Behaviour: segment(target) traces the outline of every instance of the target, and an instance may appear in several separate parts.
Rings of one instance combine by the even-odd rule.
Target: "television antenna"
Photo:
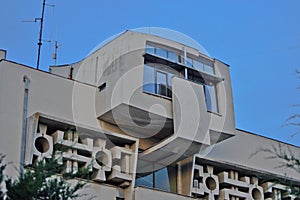
[[[35,18],[35,20],[33,21],[22,21],[25,22],[38,22],[39,20],[40,24],[39,35],[38,41],[37,45],[38,43],[38,51],[37,60],[36,69],[39,69],[40,61],[41,48],[43,40],[42,38],[43,30],[44,15],[45,11],[45,6],[55,7],[55,5],[52,5],[46,4],[46,0],[43,0],[42,9],[42,14],[40,18]]]
[[[59,47],[63,45],[62,44],[58,44],[58,41],[55,41],[55,51],[52,55],[52,59],[54,59],[54,65],[56,65],[57,57],[57,52]]]

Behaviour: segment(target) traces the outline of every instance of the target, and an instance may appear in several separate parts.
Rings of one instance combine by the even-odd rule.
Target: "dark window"
[[[177,170],[176,166],[168,166],[146,175],[137,175],[136,183],[135,181],[136,186],[142,186],[146,187],[159,189],[164,191],[176,193],[177,191]]]
[[[98,88],[99,88],[99,92],[103,91],[106,87],[106,83],[101,84]]]
[[[197,71],[192,69],[188,69],[187,72],[188,70],[188,80],[190,80],[197,83],[201,84],[205,84],[204,80],[200,72]]]

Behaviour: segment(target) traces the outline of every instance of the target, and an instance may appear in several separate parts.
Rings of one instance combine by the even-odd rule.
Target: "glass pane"
[[[169,51],[168,52],[168,59],[174,62],[177,62],[177,54],[175,52]]]
[[[204,71],[210,74],[214,74],[214,68],[213,67],[208,65],[204,65]]]
[[[193,63],[194,68],[200,71],[201,71],[205,70],[203,68],[203,63],[202,63],[198,61],[194,60]]]
[[[207,110],[218,113],[217,99],[215,86],[204,85],[206,86],[204,88],[206,100]]]
[[[178,63],[180,63],[184,64],[183,61],[184,63],[183,59],[184,61],[183,56],[179,55],[178,56]]]
[[[154,54],[154,50],[156,48],[150,45],[146,45],[146,53],[153,54]]]
[[[167,96],[167,77],[166,73],[161,72],[157,71],[156,76],[156,93],[162,95]]]
[[[153,67],[146,65],[144,65],[144,69],[143,82],[143,91],[149,92],[151,93],[155,93],[155,84],[154,69]]]
[[[171,190],[170,186],[170,182],[167,168],[166,167],[156,172],[155,173],[155,188],[170,192]]]
[[[160,48],[156,48],[156,50],[155,54],[161,57],[166,58],[167,58],[167,50]]]
[[[187,57],[187,60],[186,65],[191,68],[193,68],[193,60],[191,58]]]
[[[197,83],[204,84],[205,84],[205,82],[200,72],[192,69],[189,69],[187,70],[188,74],[188,80],[190,80]]]
[[[170,73],[168,75],[168,84],[167,95],[168,97],[172,97],[172,77],[175,75]]]
[[[152,188],[154,187],[153,182],[153,173],[150,174],[146,176],[136,178],[135,185],[138,186],[143,186]]]

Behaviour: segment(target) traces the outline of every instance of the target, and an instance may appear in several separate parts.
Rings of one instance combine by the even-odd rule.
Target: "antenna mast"
[[[43,24],[44,14],[46,2],[46,0],[43,0],[42,12],[42,16],[43,17],[39,18],[40,22],[39,40],[38,41],[38,51],[37,64],[36,68],[39,69],[40,57],[41,48],[42,44],[42,38]]]
[[[54,59],[54,65],[56,65],[57,59],[57,54],[58,48],[63,44],[58,44],[58,41],[55,41],[55,51],[52,55],[52,59]]]

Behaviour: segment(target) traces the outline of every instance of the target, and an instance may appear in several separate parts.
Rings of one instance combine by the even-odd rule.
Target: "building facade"
[[[300,148],[244,131],[236,129],[229,66],[221,61],[211,58],[201,46],[186,37],[165,31],[165,35],[155,29],[147,30],[125,31],[97,48],[81,61],[75,63],[58,66],[51,66],[49,72],[40,71],[5,59],[5,51],[0,52],[0,100],[1,152],[18,167],[29,167],[38,160],[55,156],[64,167],[65,172],[75,173],[81,168],[89,168],[93,180],[87,180],[89,187],[84,191],[94,195],[96,199],[123,199],[130,200],[175,199],[181,200],[194,199],[253,199],[257,200],[268,199],[297,199],[292,193],[288,183],[292,182],[294,187],[300,187],[300,175],[291,168],[281,167],[283,160],[278,156],[273,156],[277,152],[286,152],[289,156],[299,154]],[[17,174],[14,167],[6,170],[11,175]],[[58,151],[57,145],[65,147],[67,151]]]

